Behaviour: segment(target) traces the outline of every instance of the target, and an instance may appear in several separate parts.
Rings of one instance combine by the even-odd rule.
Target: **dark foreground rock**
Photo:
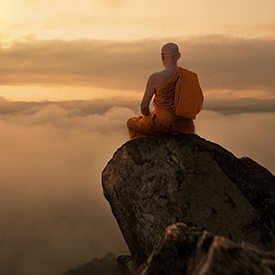
[[[135,265],[132,260],[131,256],[127,256],[123,255],[117,258],[117,263],[120,271],[122,275],[132,275],[136,270],[137,269]]]
[[[98,258],[94,258],[93,260],[81,265],[76,268],[63,273],[63,275],[120,275],[121,273],[117,265],[117,258],[115,254],[111,253],[107,253],[105,256],[99,259]]]
[[[134,263],[136,267],[145,262],[159,241],[164,231],[169,225],[180,222],[194,226],[199,232],[206,230],[211,233],[231,239],[237,242],[245,242],[253,244],[264,250],[275,251],[274,219],[275,205],[275,177],[267,170],[247,157],[239,159],[223,148],[218,145],[205,140],[196,135],[179,135],[152,139],[139,139],[130,141],[119,148],[105,168],[102,174],[102,183],[105,197],[109,202],[128,246]]]
[[[244,243],[237,244],[221,236],[214,236],[204,230],[201,234],[192,227],[188,227],[184,224],[180,223],[171,226],[166,229],[165,234],[160,243],[153,252],[149,258],[135,273],[135,275],[155,275],[159,274],[166,275],[177,275],[181,274],[190,275],[197,275],[201,274],[208,275],[234,275],[238,274],[243,275],[273,275],[275,271],[275,255],[271,253],[262,251],[250,245]]]

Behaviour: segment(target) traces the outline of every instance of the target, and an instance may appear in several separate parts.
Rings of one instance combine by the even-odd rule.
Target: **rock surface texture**
[[[165,232],[164,236],[149,258],[134,274],[139,275],[167,274],[172,275],[184,274],[189,275],[198,275],[202,274],[213,275],[233,275],[240,274],[244,275],[248,274],[255,275],[273,275],[275,271],[275,254],[268,252],[264,252],[250,245],[244,243],[237,244],[221,236],[214,236],[205,231],[200,233],[193,228],[180,223],[168,227]]]
[[[109,202],[130,251],[132,259],[136,267],[144,263],[160,241],[163,233],[168,226],[179,222],[194,226],[199,232],[207,231],[220,236],[239,242],[251,243],[264,250],[275,251],[275,224],[274,220],[275,204],[275,177],[267,170],[249,158],[238,158],[220,146],[205,140],[196,135],[178,135],[151,139],[138,139],[129,141],[119,148],[105,168],[102,174],[102,183],[105,197]]]

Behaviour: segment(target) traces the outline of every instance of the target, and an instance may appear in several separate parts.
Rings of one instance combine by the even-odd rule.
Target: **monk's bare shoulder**
[[[173,77],[174,73],[174,71],[164,70],[156,72],[151,75],[150,76],[148,81],[155,87],[159,86],[160,85],[166,81]]]
[[[163,71],[160,71],[156,72],[152,74],[151,74],[149,78],[155,80],[163,77]]]

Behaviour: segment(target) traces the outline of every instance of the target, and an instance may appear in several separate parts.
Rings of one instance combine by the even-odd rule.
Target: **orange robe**
[[[156,88],[153,104],[155,109],[147,116],[142,115],[128,119],[127,123],[130,139],[141,138],[159,137],[160,136],[170,134],[190,134],[195,132],[195,129],[193,120],[200,111],[201,110],[204,98],[199,84],[197,74],[183,68],[178,67],[175,72],[173,77]]]

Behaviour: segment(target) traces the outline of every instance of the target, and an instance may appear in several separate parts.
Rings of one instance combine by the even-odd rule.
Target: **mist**
[[[122,99],[114,99],[94,101],[48,102],[11,102],[1,99],[0,125],[1,129],[0,140],[1,157],[0,162],[1,189],[0,198],[1,211],[0,218],[1,228],[0,269],[3,274],[31,275],[35,274],[44,275],[62,274],[62,272],[76,267],[96,257],[102,257],[108,252],[113,252],[117,255],[127,254],[128,250],[107,202],[104,197],[101,186],[101,172],[116,150],[128,140],[126,121],[129,117],[139,114],[138,103]],[[253,107],[245,101],[239,101],[235,104],[225,101],[218,104],[209,101],[195,121],[197,134],[206,139],[219,144],[239,157],[250,157],[268,169],[274,174],[275,170],[275,149],[273,143],[275,131],[275,113],[261,101],[253,101]],[[219,111],[223,106],[227,108],[226,112]],[[257,105],[257,112],[251,111]]]
[[[2,211],[0,216],[1,228],[1,249],[0,253],[1,273],[6,274],[62,274],[62,272],[91,260],[95,256],[100,257],[109,252],[124,254],[127,250],[109,207],[102,194],[100,178],[101,172],[115,150],[127,140],[127,132],[125,128],[125,117],[132,116],[133,112],[129,108],[115,107],[102,115],[97,114],[84,116],[82,112],[72,111],[60,107],[56,105],[47,105],[40,109],[28,109],[21,112],[2,116],[0,121],[1,133],[1,158],[0,163],[1,187],[0,202]]]

